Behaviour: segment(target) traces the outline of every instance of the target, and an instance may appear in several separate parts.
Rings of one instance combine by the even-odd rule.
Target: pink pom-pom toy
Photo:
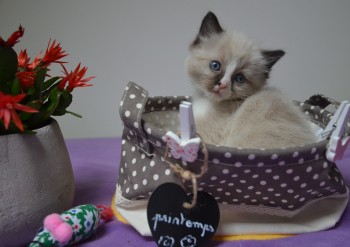
[[[62,243],[68,242],[71,238],[73,234],[73,230],[71,226],[67,223],[63,221],[60,215],[56,214],[52,214],[45,217],[44,222],[44,226],[53,236],[56,240]]]

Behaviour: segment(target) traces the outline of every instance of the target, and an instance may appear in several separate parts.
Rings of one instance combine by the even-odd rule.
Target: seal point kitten
[[[305,115],[284,95],[278,89],[266,86],[272,67],[286,53],[282,50],[266,50],[259,47],[242,33],[224,31],[214,13],[209,12],[202,21],[199,32],[189,48],[190,54],[186,62],[187,71],[195,90],[192,98],[195,120],[197,131],[207,143],[242,148],[277,148],[303,145],[309,143],[315,142],[316,138],[312,131],[311,126]]]

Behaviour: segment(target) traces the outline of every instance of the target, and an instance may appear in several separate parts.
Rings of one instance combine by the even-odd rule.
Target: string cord
[[[186,170],[178,164],[174,164],[166,158],[168,158],[169,148],[167,144],[166,146],[165,153],[163,159],[167,162],[174,172],[180,176],[183,180],[192,182],[193,194],[192,202],[190,203],[184,202],[183,207],[189,209],[191,209],[195,207],[197,202],[198,194],[198,184],[197,180],[203,176],[206,172],[208,169],[208,157],[209,157],[207,148],[204,142],[201,141],[202,147],[202,151],[204,155],[204,162],[201,168],[200,173],[197,174],[188,170]],[[201,136],[197,133],[198,137],[202,140]]]

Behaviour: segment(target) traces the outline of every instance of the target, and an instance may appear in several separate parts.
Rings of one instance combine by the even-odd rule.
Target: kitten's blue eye
[[[243,84],[244,83],[246,79],[244,75],[240,73],[239,73],[235,75],[234,80],[236,82],[239,84]]]
[[[221,66],[220,62],[219,62],[215,60],[214,60],[210,62],[210,69],[214,71],[220,71],[221,67]]]

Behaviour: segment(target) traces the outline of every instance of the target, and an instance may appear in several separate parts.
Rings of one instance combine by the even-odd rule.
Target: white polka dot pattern
[[[302,147],[268,150],[249,150],[207,145],[209,153],[209,169],[198,182],[199,190],[208,192],[214,196],[219,203],[226,204],[261,206],[275,208],[288,211],[296,210],[313,200],[328,196],[337,193],[341,194],[346,193],[346,187],[341,175],[335,164],[325,160],[326,141],[320,142]],[[169,182],[180,184],[182,183],[169,167],[163,158],[165,145],[164,135],[168,129],[178,129],[178,121],[174,119],[177,115],[180,102],[185,99],[191,100],[187,97],[154,97],[148,98],[146,91],[130,82],[120,105],[120,116],[124,125],[122,140],[122,148],[118,184],[121,189],[123,197],[129,200],[134,200],[148,198],[152,191],[162,183]],[[329,121],[331,114],[317,106],[311,106],[305,103],[300,108],[323,127]],[[197,160],[193,163],[183,162],[169,158],[174,163],[198,173],[203,162],[203,154],[200,150]],[[191,192],[191,184],[186,182],[186,186]]]

